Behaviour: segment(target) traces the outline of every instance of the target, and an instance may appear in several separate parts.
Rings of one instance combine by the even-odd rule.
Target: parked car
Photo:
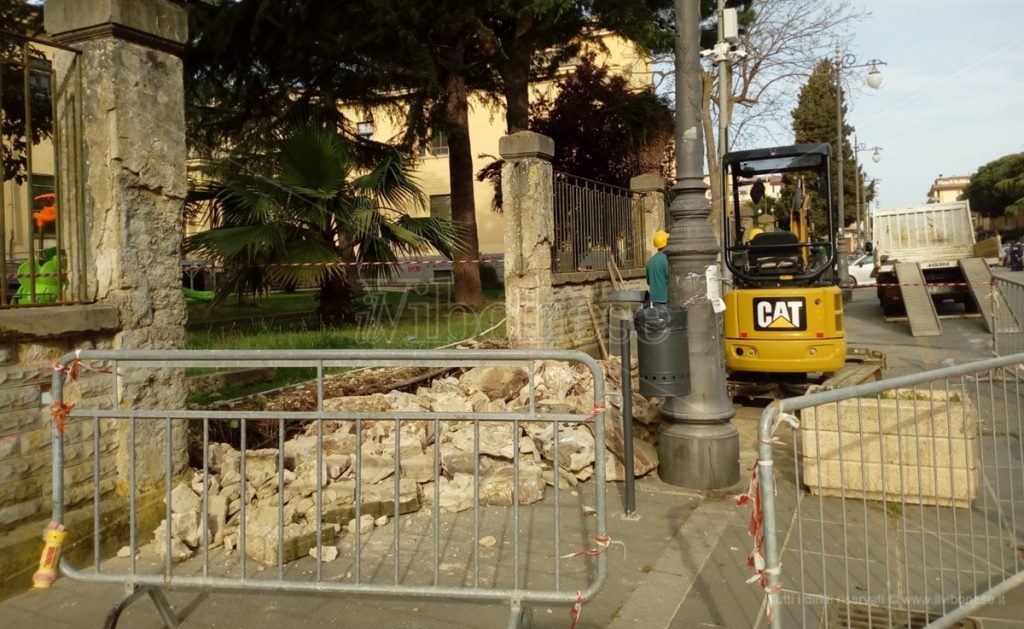
[[[876,278],[871,275],[874,269],[874,255],[869,253],[861,255],[849,263],[848,268],[848,274],[852,281],[854,286],[872,286],[876,284]]]

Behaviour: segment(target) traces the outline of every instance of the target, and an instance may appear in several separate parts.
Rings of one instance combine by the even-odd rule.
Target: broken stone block
[[[516,395],[527,382],[528,378],[526,371],[520,368],[478,367],[469,370],[459,378],[459,383],[467,393],[478,391],[483,393],[491,400],[506,400]]]
[[[216,546],[223,542],[228,514],[227,513],[227,500],[225,495],[217,495],[209,497],[208,506],[209,510],[208,515],[208,526],[210,530],[211,545]]]
[[[567,363],[555,361],[542,361],[536,372],[537,382],[536,391],[538,400],[560,401],[565,399],[569,392],[580,380],[579,374],[572,369]]]
[[[401,469],[403,477],[411,479],[417,482],[426,482],[433,480],[435,473],[434,456],[427,454],[421,454],[409,457],[403,457],[401,460]]]
[[[370,514],[376,517],[383,515],[395,515],[395,508],[394,485],[392,481],[375,485],[364,485],[361,494],[362,505],[360,510],[364,514]],[[414,512],[420,509],[419,484],[410,479],[401,479],[399,486],[398,515]]]
[[[270,479],[276,480],[279,460],[278,449],[267,449],[245,450],[245,466],[246,480],[254,486],[258,487]]]
[[[365,514],[360,517],[358,522],[353,518],[347,523],[346,527],[348,531],[353,532],[358,528],[359,532],[364,534],[373,530],[375,525],[374,523],[375,519],[373,515]]]
[[[356,472],[362,482],[372,484],[377,483],[392,475],[395,470],[395,462],[393,457],[380,455],[376,455],[364,453],[361,458],[360,467]]]
[[[515,495],[514,470],[512,464],[494,467],[480,482],[479,499],[481,505],[502,506],[510,506],[514,503]],[[533,503],[543,499],[546,486],[542,467],[527,464],[520,467],[519,478],[519,504],[523,505]]]
[[[336,480],[340,479],[343,473],[347,471],[351,464],[351,459],[349,455],[330,454],[322,457],[324,468],[323,472],[325,476],[331,480]]]
[[[180,483],[171,491],[171,505],[172,513],[178,513],[197,512],[201,507],[201,498],[189,486],[184,483]]]
[[[338,547],[332,545],[328,546],[320,546],[319,559],[325,563],[331,562],[337,559],[338,555]],[[318,557],[318,549],[314,547],[309,549],[309,556],[315,559]]]
[[[568,426],[559,430],[559,446],[559,465],[573,472],[579,472],[585,468],[593,466],[595,458],[595,439],[590,430],[584,426]]]
[[[278,530],[276,524],[271,526],[249,522],[246,528],[246,555],[267,565],[277,565],[279,557]],[[285,525],[283,537],[283,562],[287,563],[305,555],[310,547],[315,547],[317,543],[317,533],[315,525],[291,523]],[[333,544],[336,536],[336,530],[334,526],[326,525],[321,528],[321,544]]]
[[[442,512],[453,513],[464,511],[473,507],[473,478],[470,474],[457,473],[450,479],[442,476],[439,480],[439,507]]]
[[[190,483],[190,488],[197,494],[201,496],[204,492],[204,476],[202,470],[195,472]],[[207,481],[209,486],[209,496],[217,495],[220,491],[221,487],[218,477],[211,472],[207,477]]]
[[[479,444],[481,454],[508,459],[513,458],[519,435],[514,434],[515,426],[511,423],[481,422]]]
[[[170,548],[170,557],[172,562],[180,562],[185,561],[191,557],[193,552],[189,547],[179,540],[172,538]],[[167,548],[165,540],[152,543],[153,549],[160,560],[165,560],[167,555]]]

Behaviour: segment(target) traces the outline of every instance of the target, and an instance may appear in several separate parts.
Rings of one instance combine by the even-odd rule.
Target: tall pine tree
[[[822,59],[800,92],[797,106],[791,111],[795,143],[829,143],[832,147],[831,169],[832,173],[831,189],[833,207],[838,208],[838,186],[837,169],[838,159],[843,158],[844,206],[844,226],[856,219],[857,183],[858,179],[857,166],[851,147],[850,137],[855,128],[846,121],[847,108],[845,94],[843,95],[841,149],[837,146],[836,98],[836,71],[831,59]],[[784,186],[782,207],[789,207],[792,191],[791,186]],[[822,225],[821,208],[816,208],[812,213],[816,225]]]

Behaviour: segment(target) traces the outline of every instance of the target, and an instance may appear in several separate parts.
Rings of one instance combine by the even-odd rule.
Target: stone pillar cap
[[[639,175],[631,178],[629,187],[632,192],[643,192],[664,191],[665,187],[665,180],[659,173],[651,172]]]
[[[180,50],[188,39],[187,15],[185,9],[167,0],[47,0],[43,10],[45,30],[55,41],[66,44],[98,38],[117,37],[154,48],[175,51]]]
[[[499,141],[499,154],[505,160],[529,158],[540,158],[550,161],[555,151],[554,140],[547,136],[529,131],[522,131],[501,137]]]

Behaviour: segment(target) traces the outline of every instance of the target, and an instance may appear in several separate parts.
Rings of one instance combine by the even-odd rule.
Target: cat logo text
[[[762,331],[802,331],[807,329],[806,316],[806,302],[804,298],[761,298],[753,300],[755,330]]]

